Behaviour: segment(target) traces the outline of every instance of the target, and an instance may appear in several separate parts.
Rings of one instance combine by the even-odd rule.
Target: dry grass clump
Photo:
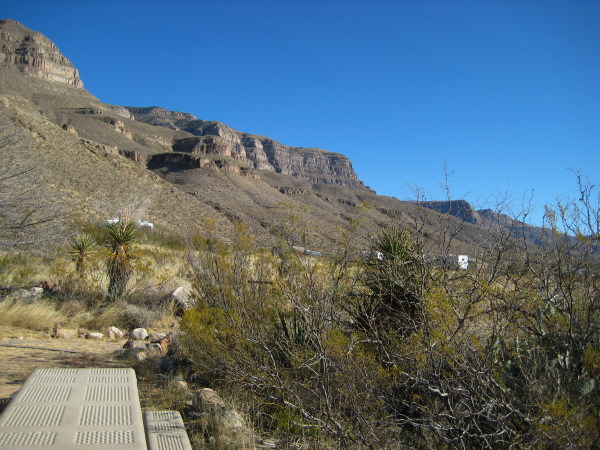
[[[170,316],[169,313],[160,309],[150,309],[146,307],[123,302],[119,302],[97,310],[97,312],[86,325],[98,329],[104,329],[109,326],[115,326],[124,330],[128,330],[136,328],[154,328],[160,323],[162,323],[169,320],[163,316]]]
[[[46,300],[42,300],[31,302],[25,300],[8,298],[0,302],[0,325],[23,328],[40,331],[49,330],[55,323],[60,322],[65,326],[76,326],[81,322],[86,320],[86,315],[83,311],[73,314],[68,314],[68,310],[62,308],[52,301]]]

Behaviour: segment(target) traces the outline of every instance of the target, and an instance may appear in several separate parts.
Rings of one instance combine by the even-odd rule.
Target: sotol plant
[[[123,296],[128,282],[133,272],[132,262],[134,258],[133,253],[133,248],[137,235],[137,230],[134,222],[130,219],[125,219],[121,218],[118,222],[108,224],[106,230],[106,244],[110,251],[108,266],[109,283],[108,294],[109,301],[113,301]]]
[[[81,277],[87,269],[89,259],[90,259],[95,252],[96,248],[96,242],[93,236],[87,233],[82,233],[76,237],[71,245],[71,250],[69,253],[76,265],[76,271]]]

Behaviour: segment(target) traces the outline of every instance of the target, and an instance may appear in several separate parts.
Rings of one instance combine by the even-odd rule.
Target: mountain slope
[[[3,136],[18,135],[21,145],[4,144],[0,151],[16,164],[24,165],[38,160],[35,178],[28,181],[39,186],[73,218],[102,222],[128,208],[140,219],[154,222],[159,229],[188,233],[203,231],[208,218],[221,238],[231,238],[235,222],[244,222],[260,244],[271,244],[293,215],[302,217],[313,245],[323,249],[332,247],[341,229],[357,228],[355,242],[368,247],[368,235],[391,223],[414,224],[416,218],[422,217],[423,233],[435,238],[441,228],[451,225],[456,232],[449,249],[454,252],[473,254],[492,237],[486,229],[476,222],[455,218],[442,208],[426,208],[389,197],[378,196],[358,179],[349,160],[343,155],[318,149],[299,148],[282,144],[270,138],[237,131],[220,122],[201,120],[188,113],[168,111],[158,107],[126,107],[104,104],[85,90],[76,70],[49,40],[13,21],[0,21],[0,40],[2,47],[0,73],[0,114]]]

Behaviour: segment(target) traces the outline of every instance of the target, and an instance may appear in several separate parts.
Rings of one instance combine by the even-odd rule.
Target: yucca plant
[[[93,236],[88,233],[82,233],[75,237],[73,242],[71,245],[71,250],[69,253],[76,265],[76,271],[81,277],[87,269],[87,264],[89,260],[95,252],[96,248],[96,241]]]
[[[135,223],[131,220],[121,218],[118,222],[108,224],[106,230],[106,245],[110,252],[108,264],[108,274],[109,278],[108,299],[113,301],[123,296],[128,282],[133,272],[132,263],[134,258],[133,253],[133,248],[137,235],[137,231]]]

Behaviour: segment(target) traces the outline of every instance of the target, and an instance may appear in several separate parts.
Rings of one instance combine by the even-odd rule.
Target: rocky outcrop
[[[202,136],[177,140],[172,147],[174,152],[179,152],[195,154],[208,154],[226,156],[241,160],[245,159],[245,151],[235,152],[229,142],[221,136],[215,135],[211,135],[207,136]]]
[[[118,119],[106,116],[101,119],[101,120],[111,126],[113,130],[121,134],[129,139],[133,139],[133,136],[131,130],[127,129],[122,121]]]
[[[261,171],[272,171],[288,175],[315,183],[337,184],[347,186],[363,185],[358,179],[349,160],[343,155],[318,149],[287,146],[267,137],[239,132],[220,122],[199,120],[191,114],[169,111],[157,107],[139,108],[128,107],[129,111],[135,116],[136,120],[151,124],[164,126],[177,130],[186,131],[198,137],[176,140],[173,146],[174,152],[202,155],[214,155],[225,156],[251,163],[254,169]]]
[[[31,30],[12,20],[1,20],[0,25],[0,62],[9,68],[27,75],[69,85],[79,88],[83,88],[83,83],[80,78],[77,70],[68,59],[61,54],[59,50],[51,41],[41,34]]]
[[[275,169],[271,163],[265,151],[261,137],[252,135],[245,134],[241,139],[246,150],[247,157],[252,161],[257,170],[265,170],[274,171]]]
[[[340,184],[349,186],[362,184],[357,177],[348,158],[343,155],[318,149],[293,147],[287,146],[269,138],[245,134],[242,142],[247,142],[252,150],[248,153],[255,167],[269,165],[271,170],[315,183]]]
[[[181,129],[197,136],[218,136],[223,143],[228,146],[232,155],[236,155],[236,159],[246,159],[246,152],[241,140],[239,132],[220,122],[209,122],[201,120],[194,120],[183,127]]]
[[[201,168],[205,167],[224,171],[250,177],[256,177],[256,171],[250,167],[244,167],[233,161],[225,159],[215,159],[208,157],[204,157],[187,153],[174,152],[172,153],[164,153],[153,155],[148,159],[147,168],[151,170],[159,170],[163,172],[175,172],[185,170]]]
[[[185,153],[160,153],[162,154],[153,155],[149,157],[147,165],[148,169],[153,170],[165,168],[171,171],[175,171],[193,169],[204,167],[211,164],[213,161],[207,158],[203,158],[199,156]]]
[[[188,123],[198,119],[191,114],[181,112],[165,110],[165,109],[154,106],[150,107],[124,107],[130,112],[133,119],[156,126],[162,126],[176,130],[181,130],[180,125],[184,126]]]
[[[146,158],[141,154],[135,151],[127,150],[119,150],[119,154],[137,163],[145,164],[146,162]]]
[[[63,124],[62,128],[66,131],[74,135],[76,135],[78,134],[76,130],[73,125],[69,124]]]
[[[457,217],[465,222],[472,223],[476,223],[478,220],[478,216],[470,203],[464,200],[451,200],[449,201],[432,201],[418,202],[418,205],[438,212],[438,213],[451,215]]]

